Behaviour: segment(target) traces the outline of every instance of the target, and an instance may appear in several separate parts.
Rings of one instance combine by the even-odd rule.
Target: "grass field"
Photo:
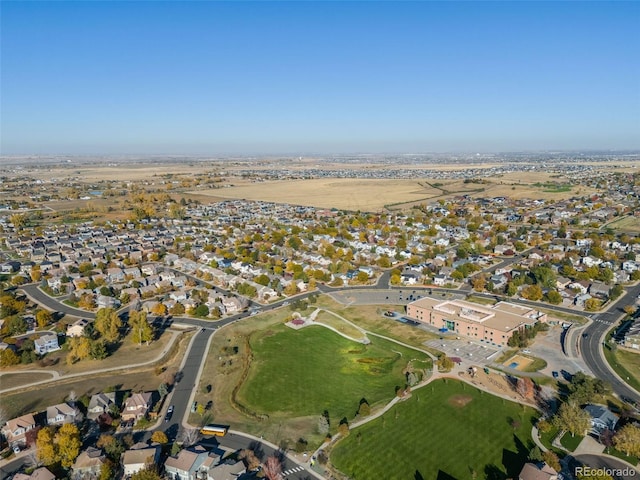
[[[322,311],[315,318],[316,323],[320,323],[334,328],[338,331],[354,339],[359,340],[365,337],[363,333],[352,325],[346,322],[330,312]]]
[[[284,321],[291,313],[289,309],[278,309],[247,318],[242,322],[229,325],[219,330],[213,338],[196,393],[195,400],[201,403],[213,402],[212,415],[215,422],[228,424],[236,429],[264,437],[277,444],[284,442],[293,443],[302,436],[313,446],[318,446],[324,437],[317,430],[319,415],[330,406],[323,400],[318,412],[314,406],[311,414],[296,416],[288,416],[284,413],[273,412],[260,420],[242,411],[232,400],[236,386],[247,385],[243,380],[243,372],[249,356],[249,340],[255,334],[259,336],[270,330],[274,332],[287,332],[295,339],[297,334],[304,336],[317,331],[331,339],[331,345],[337,345],[346,342],[355,348],[363,348],[361,344],[349,341],[322,327],[309,327],[296,331],[284,326]],[[278,360],[283,366],[269,375],[287,375],[287,379],[295,386],[294,390],[276,393],[281,396],[296,395],[297,401],[301,401],[299,388],[309,388],[314,391],[313,395],[319,398],[318,390],[323,392],[325,379],[335,372],[321,371],[322,379],[314,378],[295,363],[305,362],[280,347]],[[354,391],[349,400],[345,394],[344,411],[353,416],[360,400],[367,392]],[[388,378],[389,386],[384,398],[388,400],[393,397],[396,383],[403,380],[402,376],[395,379]],[[188,422],[197,425],[203,420],[199,415],[192,414]],[[431,362],[415,363],[416,368],[431,369]],[[337,429],[337,411],[329,411],[334,423],[333,430]],[[330,351],[332,358],[340,354],[336,346]],[[302,375],[299,387],[292,375]],[[405,355],[397,365],[405,365],[408,360]],[[391,344],[393,350],[400,352],[406,351]],[[373,395],[366,399],[372,403],[377,400]],[[260,362],[260,358],[253,351],[255,362]],[[207,385],[212,385],[212,389],[208,392]],[[317,375],[318,366],[312,374]],[[376,347],[381,343],[374,340]]]
[[[309,415],[319,415],[326,409],[335,425],[344,417],[351,419],[355,416],[361,398],[366,398],[370,405],[385,403],[395,395],[395,386],[404,386],[405,380],[402,371],[412,359],[426,360],[426,355],[421,353],[378,338],[373,338],[371,344],[365,345],[350,341],[329,330],[316,326],[296,330],[280,325],[252,335],[250,343],[254,357],[248,377],[238,393],[238,401],[257,412],[286,417],[299,417]]]
[[[335,301],[330,297],[326,295],[319,296],[315,306],[325,308],[349,320],[364,329],[382,335],[384,335],[410,345],[427,350],[423,344],[425,341],[437,338],[437,335],[396,321],[383,316],[382,313],[389,310],[397,309],[397,306],[391,305],[362,305],[346,306]]]
[[[636,390],[640,390],[640,352],[636,353],[618,348],[614,351],[605,347],[603,350],[606,358],[609,364],[619,376],[620,376],[631,386]]]
[[[616,219],[611,222],[606,224],[606,227],[615,230],[623,231],[633,233],[640,233],[640,218],[633,216],[624,216]]]
[[[414,392],[412,398],[397,405],[383,416],[352,431],[348,437],[338,443],[331,453],[330,458],[333,465],[354,480],[385,479],[448,479],[493,478],[498,479],[515,478],[526,461],[529,449],[533,446],[530,436],[535,410],[489,395],[461,382],[450,380],[439,380],[424,388]]]
[[[124,390],[145,391],[156,390],[162,381],[161,377],[156,376],[155,365],[162,365],[171,371],[176,372],[192,334],[187,334],[180,337],[177,347],[171,350],[168,355],[161,362],[137,369],[126,369],[116,372],[107,372],[100,374],[88,374],[82,377],[56,381],[49,384],[26,388],[14,393],[3,394],[1,404],[10,418],[27,413],[40,411],[48,406],[65,401],[71,391],[75,392],[76,396],[89,395],[103,391],[107,387],[116,386],[120,389]]]

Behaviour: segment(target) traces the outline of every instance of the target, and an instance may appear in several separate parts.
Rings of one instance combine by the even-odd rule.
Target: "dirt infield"
[[[458,408],[462,408],[472,401],[472,397],[471,396],[463,395],[454,395],[450,397],[449,396],[448,403],[451,405]]]
[[[511,368],[522,371],[526,369],[530,365],[534,362],[531,358],[524,357],[516,354],[508,360],[502,364],[506,367],[510,367],[512,363],[517,363],[518,365]]]

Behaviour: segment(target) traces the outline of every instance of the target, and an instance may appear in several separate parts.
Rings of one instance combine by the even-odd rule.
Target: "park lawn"
[[[630,386],[637,390],[640,390],[640,353],[636,353],[619,348],[613,350],[607,347],[603,349],[606,358],[609,364],[619,376],[625,380]]]
[[[561,445],[571,452],[575,451],[575,450],[583,439],[585,436],[578,435],[572,436],[570,432],[566,432],[560,440]]]
[[[334,466],[354,480],[362,480],[378,478],[395,479],[420,478],[431,479],[448,478],[461,479],[474,478],[473,472],[480,478],[484,478],[486,472],[492,472],[491,478],[516,477],[526,460],[529,450],[533,445],[530,435],[536,412],[532,409],[488,394],[457,380],[446,379],[436,381],[414,392],[409,400],[398,404],[383,416],[351,431],[348,437],[339,441],[330,454],[330,460]],[[515,429],[510,425],[518,421]]]
[[[324,311],[320,311],[315,320],[316,323],[320,323],[334,328],[338,331],[356,340],[360,340],[366,337],[361,331],[352,325],[346,322],[331,312]]]
[[[358,305],[346,306],[335,301],[328,295],[321,295],[317,300],[316,307],[324,308],[345,318],[362,328],[368,331],[389,337],[404,343],[415,346],[424,350],[430,350],[423,345],[427,341],[438,337],[437,335],[428,331],[395,321],[383,316],[383,312],[397,308],[397,305],[386,304],[378,305]]]
[[[396,386],[404,386],[405,378],[402,372],[411,359],[428,360],[424,353],[378,338],[372,338],[371,344],[365,345],[348,340],[321,326],[310,326],[296,331],[281,324],[268,329],[256,332],[250,339],[253,358],[247,379],[240,388],[237,397],[239,403],[257,413],[286,417],[319,416],[323,411],[328,410],[334,429],[342,418],[352,419],[355,415],[361,399],[365,397],[371,406],[389,401],[394,396]]]

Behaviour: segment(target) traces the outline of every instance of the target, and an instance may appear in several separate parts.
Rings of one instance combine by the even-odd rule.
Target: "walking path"
[[[45,384],[55,381],[64,380],[115,371],[140,367],[152,364],[162,359],[170,350],[173,346],[177,337],[183,332],[171,331],[171,337],[162,351],[154,358],[145,362],[114,367],[110,367],[106,368],[64,375],[54,370],[48,371],[33,370],[32,372],[45,373],[51,373],[53,378],[30,383],[18,386],[0,390],[0,394],[5,394],[14,391]],[[8,374],[18,374],[30,371],[16,371],[12,372],[2,372],[1,375]]]

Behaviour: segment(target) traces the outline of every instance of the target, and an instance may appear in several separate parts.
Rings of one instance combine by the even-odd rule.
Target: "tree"
[[[157,472],[154,465],[150,465],[145,468],[139,471],[132,475],[130,480],[161,480],[162,478]]]
[[[37,455],[38,459],[45,465],[51,465],[57,461],[57,457],[56,446],[54,442],[54,435],[52,429],[49,427],[39,429],[37,436],[36,445],[38,450]]]
[[[112,461],[107,458],[101,466],[100,471],[100,475],[98,480],[110,480],[115,477],[114,465]]]
[[[129,326],[131,329],[132,340],[140,345],[144,342],[148,343],[153,340],[154,332],[152,327],[147,320],[146,312],[141,311],[134,311],[130,313],[129,320]]]
[[[616,448],[617,449],[623,451],[628,456],[640,456],[640,428],[628,423],[618,431],[612,440]]]
[[[548,450],[542,453],[543,461],[546,463],[557,472],[560,472],[562,468],[560,461],[556,453],[551,450]]]
[[[476,291],[480,292],[484,290],[487,284],[487,281],[485,275],[481,274],[477,274],[479,275],[474,276],[472,280],[473,289]]]
[[[264,464],[263,469],[264,477],[268,480],[283,480],[282,471],[282,465],[280,459],[275,456],[269,456]]]
[[[153,306],[152,311],[153,314],[159,316],[163,316],[167,314],[167,307],[163,303],[159,302]]]
[[[70,423],[62,424],[55,437],[55,442],[57,446],[58,454],[58,459],[63,467],[68,468],[72,466],[80,452],[81,444],[80,435],[77,425]]]
[[[244,449],[239,452],[238,459],[245,461],[244,462],[248,471],[256,470],[260,466],[260,462],[256,455],[254,451],[249,449]]]
[[[553,305],[557,305],[561,303],[562,301],[562,297],[560,293],[556,290],[549,290],[547,294],[547,301]]]
[[[365,417],[370,415],[371,414],[371,410],[370,406],[367,401],[363,399],[360,404],[358,411],[358,415],[362,417]]]
[[[537,462],[543,461],[542,452],[538,446],[535,446],[530,452],[528,456],[528,459],[532,461]]]
[[[185,313],[185,307],[180,303],[176,303],[171,307],[170,312],[173,315],[181,315]]]
[[[111,435],[106,434],[102,434],[98,439],[96,446],[103,449],[109,458],[115,462],[119,461],[121,455],[125,448],[124,444],[118,439]]]
[[[209,308],[205,304],[201,304],[196,307],[193,314],[199,317],[204,317],[208,316],[209,312]]]
[[[154,431],[154,432],[151,437],[151,441],[155,443],[164,444],[168,443],[168,439],[167,435],[163,432],[159,430]]]
[[[579,404],[575,402],[565,402],[560,407],[553,420],[556,427],[570,432],[573,438],[575,434],[584,435],[589,428],[591,423],[591,417],[587,412],[580,408]]]
[[[93,294],[89,293],[86,293],[82,295],[78,301],[78,305],[79,307],[87,310],[91,310],[95,308],[96,307],[95,300]]]
[[[537,301],[543,299],[543,294],[542,290],[540,286],[536,284],[537,285],[529,285],[525,287],[521,291],[521,296],[526,299],[533,301]]]
[[[122,326],[122,322],[116,311],[112,308],[102,308],[97,311],[94,325],[95,329],[107,342],[112,343],[118,340],[120,335],[119,331]]]
[[[43,328],[50,324],[51,323],[53,318],[51,313],[46,310],[38,309],[35,316],[38,326],[38,327]]]
[[[0,366],[6,367],[19,364],[21,360],[19,356],[10,348],[6,348],[0,352]]]
[[[67,357],[67,363],[72,364],[77,361],[82,360],[87,358],[91,355],[91,351],[92,343],[90,339],[86,337],[73,337],[68,340],[69,350]]]
[[[602,301],[596,298],[590,298],[585,301],[585,310],[588,311],[595,311],[600,310],[600,309],[602,305]]]

